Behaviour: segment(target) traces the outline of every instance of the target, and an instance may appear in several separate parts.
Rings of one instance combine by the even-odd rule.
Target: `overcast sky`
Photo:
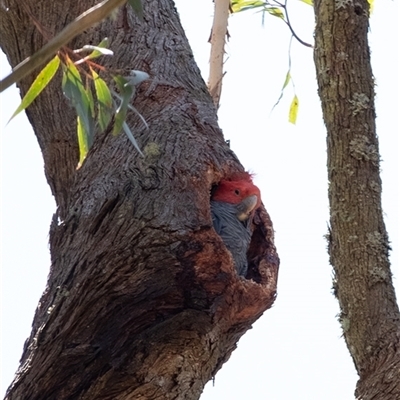
[[[288,68],[287,52],[290,35],[284,24],[277,18],[267,16],[262,27],[261,14],[250,12],[231,17],[229,29],[231,37],[227,47],[226,73],[219,114],[220,126],[244,166],[257,175],[255,179],[261,190],[263,201],[271,216],[276,233],[276,243],[281,260],[277,300],[273,308],[265,313],[242,338],[231,358],[217,375],[214,385],[207,385],[201,400],[231,399],[276,400],[300,399],[305,400],[352,400],[357,377],[353,364],[345,345],[337,319],[338,305],[331,292],[332,269],[328,262],[324,236],[327,232],[328,213],[325,132],[317,91],[312,50],[292,42],[292,71],[300,104],[298,122],[295,127],[287,122],[289,106],[294,93],[291,85],[287,88],[279,105],[270,113],[278,97]],[[21,115],[6,126],[6,122],[19,103],[18,91],[13,88],[0,95],[1,111],[0,117],[2,161],[1,214],[2,293],[1,394],[5,392],[17,368],[24,341],[29,335],[35,308],[45,286],[50,263],[48,249],[48,229],[55,206],[43,173],[43,163],[37,143],[26,117]],[[383,202],[386,223],[392,243],[392,261],[396,289],[400,291],[398,262],[399,244],[398,236],[399,174],[398,117],[399,113],[398,92],[398,2],[384,0],[377,3],[371,21],[371,43],[373,67],[376,83],[377,122],[382,162]],[[212,1],[178,0],[176,4],[204,79],[208,76],[209,39],[212,17]],[[299,1],[290,0],[291,21],[297,33],[303,40],[312,43],[314,23],[312,9]],[[0,61],[2,78],[10,71],[3,54]]]

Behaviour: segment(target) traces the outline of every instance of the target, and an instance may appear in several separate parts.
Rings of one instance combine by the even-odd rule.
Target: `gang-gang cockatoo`
[[[247,251],[249,247],[252,234],[252,222],[255,210],[261,205],[261,201],[260,190],[254,185],[251,174],[247,172],[242,172],[232,175],[230,178],[221,180],[212,193],[211,198],[211,213],[214,229],[221,237],[225,245],[232,255],[236,270],[240,276],[246,276],[248,268],[247,255]]]

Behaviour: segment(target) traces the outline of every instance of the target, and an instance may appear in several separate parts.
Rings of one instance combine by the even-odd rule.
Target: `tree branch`
[[[222,88],[222,80],[224,75],[223,70],[224,56],[225,52],[224,48],[225,44],[225,39],[227,35],[227,31],[230,5],[230,0],[215,0],[215,9],[212,30],[210,40],[211,44],[210,63],[210,69],[208,87],[210,93],[213,99],[214,104],[218,109]]]

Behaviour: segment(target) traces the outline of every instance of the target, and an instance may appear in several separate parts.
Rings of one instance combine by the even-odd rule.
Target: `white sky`
[[[331,292],[332,269],[328,262],[325,239],[328,219],[325,134],[317,91],[312,50],[292,42],[292,71],[301,105],[296,127],[287,122],[287,114],[293,95],[292,88],[288,87],[280,104],[270,116],[270,110],[277,99],[287,71],[287,48],[290,35],[283,23],[277,18],[266,16],[265,25],[261,27],[261,15],[249,12],[232,16],[229,28],[231,38],[227,47],[228,58],[219,118],[226,137],[244,166],[257,174],[256,182],[261,189],[264,203],[272,218],[276,234],[276,243],[281,260],[277,300],[273,308],[265,313],[241,339],[235,352],[216,377],[215,386],[208,382],[201,400],[231,399],[274,400],[352,400],[357,377],[352,361],[345,346],[337,320],[338,306]],[[8,119],[19,103],[18,91],[13,88],[0,95],[1,112],[0,117],[2,161],[1,211],[2,297],[1,335],[1,396],[5,392],[17,368],[24,341],[29,335],[36,305],[45,286],[50,263],[48,249],[48,229],[55,206],[43,174],[43,164],[38,144],[24,114],[5,126]],[[386,223],[393,249],[391,256],[396,289],[400,290],[398,261],[399,245],[398,234],[399,176],[398,117],[399,113],[398,90],[398,2],[384,0],[377,3],[371,21],[371,43],[373,68],[377,86],[377,122],[382,162],[383,202]],[[178,0],[176,4],[203,76],[207,80],[212,5],[211,1]],[[290,0],[291,23],[302,39],[311,43],[314,23],[312,9],[299,1]],[[2,54],[0,75],[4,77],[10,71]]]

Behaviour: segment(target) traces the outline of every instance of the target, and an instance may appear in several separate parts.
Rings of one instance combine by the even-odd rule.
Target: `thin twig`
[[[289,28],[293,36],[297,40],[303,45],[310,48],[313,48],[313,45],[309,44],[310,43],[305,42],[301,39],[299,37],[295,32],[292,26],[291,25],[289,18],[289,14],[287,8],[287,0],[285,0],[285,3],[283,4],[278,1],[274,0],[275,3],[284,9],[286,18],[286,20],[283,20]]]

